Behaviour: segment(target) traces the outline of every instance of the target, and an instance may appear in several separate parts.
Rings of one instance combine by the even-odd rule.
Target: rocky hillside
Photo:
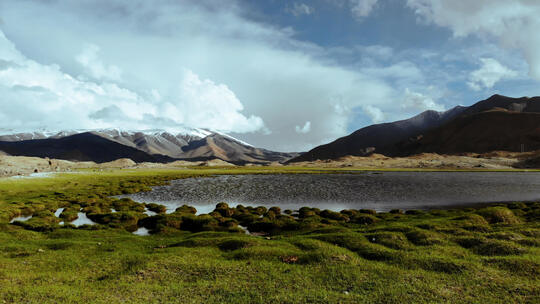
[[[499,95],[495,95],[468,107],[457,107],[445,112],[427,111],[409,119],[388,123],[372,125],[358,130],[351,134],[326,145],[319,146],[304,154],[291,160],[292,162],[333,159],[349,155],[356,156],[362,156],[377,153],[389,156],[400,156],[432,152],[450,154],[472,152],[483,153],[495,150],[510,151],[528,151],[540,149],[540,97],[526,98],[512,98]]]

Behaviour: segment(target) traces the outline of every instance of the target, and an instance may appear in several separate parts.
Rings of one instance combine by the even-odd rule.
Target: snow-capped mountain
[[[204,129],[184,128],[173,132],[162,130],[153,130],[131,131],[116,129],[84,130],[69,130],[57,132],[44,131],[9,134],[0,135],[0,149],[11,155],[35,156],[79,160],[91,160],[99,162],[115,160],[120,154],[137,162],[144,161],[170,161],[178,159],[191,160],[207,160],[216,158],[235,163],[252,163],[284,162],[297,154],[275,152],[256,148],[247,143],[225,134]],[[94,151],[99,144],[101,151]],[[107,154],[114,155],[114,159]],[[118,150],[123,150],[119,155]]]

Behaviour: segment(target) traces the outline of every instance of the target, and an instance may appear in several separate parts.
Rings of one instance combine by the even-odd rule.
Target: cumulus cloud
[[[102,79],[121,80],[121,69],[118,67],[113,65],[107,66],[100,60],[99,55],[100,50],[99,46],[92,44],[88,44],[81,53],[76,56],[76,61],[80,63],[85,69],[87,69],[91,76],[97,79]]]
[[[401,105],[402,109],[407,110],[420,111],[431,110],[440,111],[444,111],[445,109],[444,105],[436,103],[433,98],[425,95],[421,93],[411,91],[409,88],[405,88],[404,100]]]
[[[180,86],[179,99],[177,103],[173,104],[168,104],[163,115],[171,119],[176,119],[188,125],[197,125],[200,127],[227,132],[253,132],[262,129],[264,125],[263,121],[260,117],[254,116],[247,117],[240,113],[245,108],[235,94],[225,84],[217,84],[208,79],[200,79],[198,75],[189,70],[186,70]]]
[[[287,7],[286,10],[289,13],[297,17],[299,16],[306,15],[310,15],[314,12],[314,8],[304,3],[300,3],[294,2],[292,6],[293,7]]]
[[[208,79],[201,80],[194,72],[186,70],[176,98],[169,101],[161,101],[157,98],[150,100],[143,98],[140,94],[110,82],[97,83],[78,79],[62,71],[58,65],[44,65],[21,55],[0,30],[0,49],[10,51],[2,53],[0,59],[7,68],[0,69],[0,113],[13,119],[0,121],[0,129],[34,130],[44,128],[57,131],[68,128],[86,128],[121,127],[135,129],[154,128],[158,126],[165,129],[173,130],[186,124],[194,127],[209,128],[220,131],[244,133],[256,131],[264,127],[262,118],[254,116],[246,117],[241,113],[243,106],[234,93],[225,85],[215,83]],[[150,96],[159,97],[156,91]]]
[[[517,77],[517,72],[508,68],[500,63],[496,60],[492,58],[480,58],[481,67],[470,74],[468,83],[469,87],[477,91],[481,90],[483,88],[489,89],[493,87],[496,83],[504,79]]]
[[[379,123],[384,121],[385,119],[385,115],[380,108],[370,105],[365,105],[367,106],[363,106],[364,113],[368,115],[371,119],[373,123]]]
[[[295,131],[300,134],[305,134],[310,132],[311,128],[311,122],[307,120],[303,127],[297,126],[295,126]]]
[[[529,65],[529,76],[540,80],[540,36],[538,32],[540,25],[540,1],[528,0],[516,0],[512,1],[504,0],[454,0],[450,1],[442,0],[407,0],[407,5],[426,22],[433,23],[450,29],[456,37],[464,37],[470,35],[475,35],[483,38],[494,39],[503,47],[513,49],[519,49],[523,54]]]
[[[352,14],[357,18],[361,18],[369,16],[369,15],[377,4],[378,0],[350,0],[351,10]]]

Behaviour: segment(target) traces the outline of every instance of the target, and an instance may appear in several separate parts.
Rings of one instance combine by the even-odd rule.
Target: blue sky
[[[146,1],[142,0],[2,0],[0,7],[0,133],[35,130],[90,129],[104,128],[181,130],[183,126],[206,128],[225,132],[260,147],[283,151],[302,151],[332,140],[370,124],[404,119],[426,110],[445,111],[457,105],[469,105],[496,93],[515,97],[540,95],[540,17],[540,2],[528,0],[327,0],[302,1],[262,0],[188,1],[170,0]]]

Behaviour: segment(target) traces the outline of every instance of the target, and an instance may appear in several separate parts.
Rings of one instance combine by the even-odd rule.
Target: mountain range
[[[136,162],[170,162],[178,160],[203,161],[217,159],[240,165],[251,163],[262,164],[336,159],[345,156],[365,156],[375,153],[391,156],[405,156],[422,153],[459,154],[472,152],[477,153],[496,151],[531,151],[540,150],[540,97],[532,97],[512,98],[499,95],[494,95],[469,107],[459,106],[443,112],[429,110],[408,119],[368,126],[327,144],[319,146],[305,153],[283,153],[257,148],[225,134],[204,129],[185,128],[178,132],[173,133],[162,130],[130,131],[114,129],[92,130],[79,130],[56,132],[34,132],[0,135],[0,151],[7,155],[45,157],[78,161],[93,161],[99,163],[113,161],[120,158],[129,158]]]
[[[457,154],[470,152],[483,153],[497,150],[510,151],[532,151],[540,149],[540,97],[527,98],[529,97],[514,98],[498,95],[494,95],[469,107],[459,106],[444,112],[440,112],[429,110],[409,119],[388,123],[372,125],[358,130],[347,136],[338,139],[330,143],[319,146],[289,161],[293,162],[335,159],[348,155],[361,156],[377,153],[389,156],[404,156],[421,153]]]
[[[44,157],[80,161],[93,161],[99,163],[107,162],[122,158],[129,158],[136,162],[170,162],[176,160],[189,160],[194,161],[218,159],[237,164],[256,163],[283,162],[298,155],[297,153],[284,153],[271,151],[254,147],[246,143],[222,133],[214,132],[202,129],[187,129],[175,134],[161,130],[137,131],[126,131],[114,129],[88,131],[36,132],[9,134],[0,136],[0,150],[10,155],[17,156],[29,156]]]

